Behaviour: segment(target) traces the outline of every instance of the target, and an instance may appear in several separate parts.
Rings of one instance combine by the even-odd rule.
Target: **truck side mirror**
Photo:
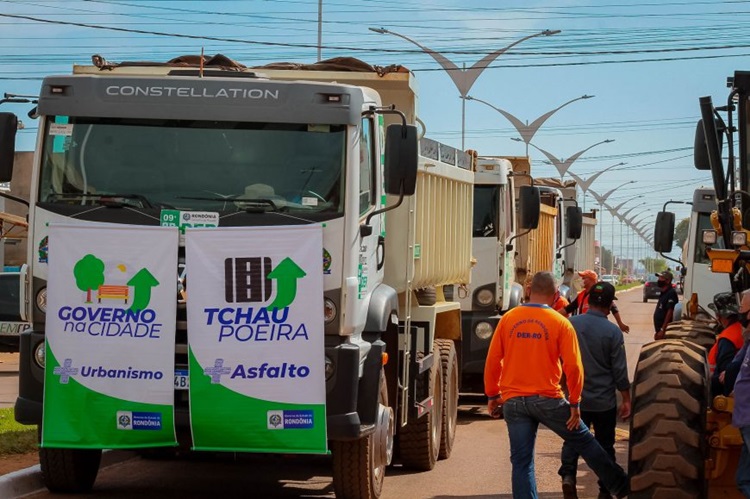
[[[18,118],[12,113],[0,113],[0,182],[9,182],[12,177],[15,148],[15,141],[18,124]]]
[[[705,140],[703,119],[700,119],[697,124],[694,141],[694,165],[697,170],[710,170],[710,164],[708,150]],[[718,131],[717,136],[719,148],[720,150],[722,146],[724,125],[720,121],[715,120],[717,131]]]
[[[413,125],[391,124],[386,130],[385,155],[385,190],[388,195],[399,195],[403,191],[403,196],[409,196],[415,194],[418,160],[418,141],[417,128]]]
[[[583,221],[582,209],[577,206],[569,206],[566,208],[567,228],[566,238],[576,240],[581,238]]]
[[[663,211],[657,214],[654,232],[654,250],[663,253],[667,253],[672,251],[675,226],[675,213]]]
[[[541,200],[539,188],[532,186],[520,186],[519,191],[519,206],[520,204],[519,224],[520,228],[524,230],[536,229],[539,225]]]

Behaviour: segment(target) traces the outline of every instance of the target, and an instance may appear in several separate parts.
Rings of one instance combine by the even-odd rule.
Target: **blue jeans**
[[[750,426],[746,426],[739,429],[743,440],[743,444],[736,472],[736,480],[738,489],[741,491],[746,498],[750,498]]]
[[[593,432],[596,440],[613,460],[616,462],[616,454],[614,449],[617,418],[617,411],[616,407],[606,411],[581,411],[581,421],[589,428],[593,427]],[[575,477],[577,473],[578,455],[569,442],[564,442],[561,453],[561,466],[558,472],[562,477],[569,476]],[[599,484],[600,490],[607,490],[600,479]]]
[[[595,473],[610,492],[617,495],[627,491],[628,485],[627,475],[610,457],[597,441],[582,421],[575,431],[567,430],[566,423],[570,416],[570,407],[568,401],[563,398],[557,399],[534,395],[511,398],[504,403],[503,408],[510,441],[512,470],[512,486],[514,499],[537,499],[534,463],[534,449],[538,425],[543,424],[558,435],[578,453]]]

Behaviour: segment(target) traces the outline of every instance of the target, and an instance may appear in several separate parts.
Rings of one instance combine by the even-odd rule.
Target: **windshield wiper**
[[[253,205],[245,208],[246,211],[257,211],[252,209],[260,205],[266,205],[274,211],[280,211],[279,207],[273,200],[264,198],[240,198],[235,196],[233,197],[216,197],[184,196],[176,196],[176,199],[207,201],[213,201],[229,203]]]
[[[97,200],[104,206],[111,207],[121,207],[132,206],[128,203],[124,203],[121,201],[117,201],[117,198],[135,200],[140,201],[143,208],[154,208],[155,206],[144,196],[140,194],[106,193],[99,194],[85,193],[52,193],[51,196],[59,200],[79,201],[88,199]]]

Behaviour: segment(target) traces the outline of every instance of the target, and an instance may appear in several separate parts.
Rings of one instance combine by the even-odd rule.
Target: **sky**
[[[521,136],[496,107],[529,124],[542,115],[586,94],[595,97],[573,101],[550,116],[533,138],[529,152],[534,177],[561,177],[542,149],[561,163],[583,151],[568,170],[584,180],[608,168],[589,185],[599,195],[611,192],[606,203],[617,206],[651,234],[656,215],[667,201],[691,201],[694,188],[711,185],[710,173],[693,168],[692,149],[701,96],[712,96],[717,106],[727,101],[726,77],[750,65],[750,1],[740,0],[541,0],[211,0],[193,1],[171,0],[0,0],[0,93],[37,95],[44,75],[70,73],[73,64],[89,64],[93,54],[100,54],[110,61],[143,60],[164,61],[183,54],[222,54],[249,66],[281,61],[311,63],[318,59],[318,31],[320,26],[322,59],[351,55],[374,65],[402,64],[414,72],[419,86],[419,116],[426,126],[426,136],[458,148],[477,150],[480,155],[526,156],[526,144],[512,140]],[[475,99],[465,101],[466,124],[462,126],[462,98],[448,73],[422,49],[398,36],[373,32],[367,28],[385,28],[444,55],[459,67],[472,65],[490,53],[527,38],[496,58],[481,74],[467,94]],[[633,248],[646,246],[606,212],[599,232],[606,247],[625,257],[633,256]],[[37,122],[26,118],[29,105],[5,103],[0,110],[18,113],[25,125],[17,141],[17,150],[34,150]],[[600,207],[590,193],[578,197],[585,211]],[[677,221],[689,216],[689,205],[671,204]],[[545,30],[560,30],[552,36],[533,36]]]

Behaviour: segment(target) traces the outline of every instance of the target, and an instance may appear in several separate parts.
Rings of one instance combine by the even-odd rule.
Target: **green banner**
[[[322,229],[319,225],[285,227],[190,229],[186,230],[186,266],[189,270],[191,286],[188,291],[187,311],[188,325],[190,418],[194,449],[207,450],[322,454],[327,452],[324,361]]]
[[[56,448],[138,448],[177,445],[174,424],[174,361],[176,310],[176,281],[178,232],[175,228],[89,225],[51,225],[49,235],[48,303],[45,332],[46,336],[42,439],[42,446]]]

